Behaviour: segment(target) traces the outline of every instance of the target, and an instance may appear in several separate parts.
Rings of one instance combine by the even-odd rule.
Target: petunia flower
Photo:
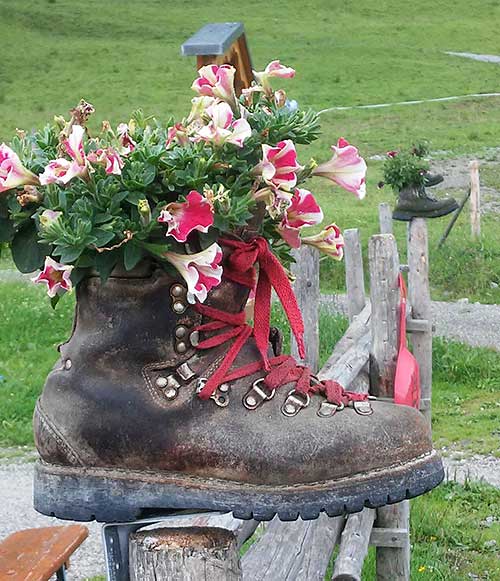
[[[234,108],[236,104],[236,97],[234,87],[235,68],[229,64],[217,65],[213,64],[202,67],[198,70],[199,77],[192,83],[192,89],[202,96],[214,97],[222,100],[228,103]]]
[[[306,226],[312,226],[321,223],[323,219],[323,213],[311,192],[305,189],[295,189],[289,205],[282,220],[277,229],[282,238],[293,248],[297,248],[301,245],[300,236],[300,229]]]
[[[223,269],[221,263],[223,256],[222,250],[217,243],[213,243],[210,247],[200,252],[188,255],[171,252],[165,252],[164,255],[169,262],[174,265],[186,282],[188,287],[187,298],[189,303],[194,304],[197,299],[200,303],[205,301],[210,290],[219,285],[222,277]]]
[[[322,252],[337,260],[341,260],[343,256],[344,239],[340,230],[335,224],[330,224],[323,229],[320,233],[312,236],[302,238],[302,243],[315,247]]]
[[[173,202],[167,205],[158,218],[158,222],[163,223],[168,225],[167,235],[171,235],[179,242],[185,242],[190,233],[196,230],[202,232],[206,233],[213,224],[214,220],[212,205],[205,197],[193,189],[186,197],[186,202]]]
[[[23,166],[17,154],[8,146],[4,142],[0,146],[0,193],[23,185],[39,185],[39,180],[36,175]]]
[[[125,156],[131,153],[136,148],[136,144],[130,136],[131,130],[129,124],[122,123],[117,126],[117,131],[118,137],[122,147],[120,153]]]
[[[168,128],[167,134],[167,138],[165,146],[168,149],[176,143],[179,145],[184,146],[190,141],[188,136],[187,129],[182,123],[177,123],[173,126]]]
[[[277,143],[274,147],[266,144],[262,144],[263,158],[257,169],[261,174],[266,183],[278,188],[281,187],[288,189],[295,187],[297,180],[296,172],[303,168],[297,162],[297,155],[294,143],[290,140],[285,140]]]
[[[51,225],[58,220],[62,213],[61,211],[55,211],[50,209],[46,209],[41,213],[39,217],[40,225],[45,228]]]
[[[87,162],[83,146],[83,137],[86,129],[79,125],[73,125],[71,134],[67,139],[63,141],[63,146],[65,150],[71,158],[71,161],[64,158],[60,158],[50,161],[43,172],[39,177],[41,185],[45,185],[56,183],[62,185],[67,184],[72,178],[79,177],[83,179],[88,179],[88,171]]]
[[[32,279],[32,282],[46,284],[47,286],[47,295],[52,298],[56,296],[72,290],[72,283],[70,278],[73,266],[61,264],[52,259],[51,257],[47,256],[45,262],[43,271],[38,274],[38,276]]]
[[[90,162],[96,164],[104,165],[106,174],[121,175],[124,163],[118,152],[113,147],[108,147],[105,149],[101,148],[89,153],[87,157]]]
[[[230,106],[224,102],[219,102],[213,104],[207,108],[206,112],[210,119],[209,123],[201,128],[197,132],[197,136],[201,139],[219,146],[225,143],[231,143],[239,147],[243,146],[244,141],[250,137],[252,131],[247,119],[239,119],[235,120]]]
[[[267,65],[264,71],[259,72],[253,71],[255,78],[262,86],[268,95],[271,90],[269,78],[293,78],[295,75],[295,71],[293,68],[282,65],[279,60],[274,60]]]
[[[336,146],[332,146],[333,156],[329,161],[319,165],[312,171],[313,175],[328,178],[343,188],[355,194],[359,199],[363,199],[366,194],[366,173],[367,167],[365,161],[359,154],[357,148],[350,145],[345,139],[340,138]]]

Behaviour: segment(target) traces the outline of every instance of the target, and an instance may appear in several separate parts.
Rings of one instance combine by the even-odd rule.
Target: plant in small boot
[[[227,510],[243,518],[316,518],[322,510],[335,515],[420,494],[440,483],[442,464],[433,450],[427,423],[415,409],[369,400],[367,395],[350,392],[335,381],[319,381],[308,368],[281,352],[279,333],[270,329],[271,290],[275,291],[283,306],[302,354],[304,324],[287,274],[292,249],[309,243],[337,260],[342,258],[343,238],[337,225],[328,223],[318,235],[303,235],[308,228],[322,223],[324,214],[306,183],[313,176],[324,177],[360,198],[364,197],[366,165],[355,147],[342,138],[334,143],[330,160],[300,164],[295,145],[311,143],[319,134],[318,115],[288,100],[283,90],[274,91],[272,82],[293,77],[296,71],[273,60],[240,97],[234,93],[234,68],[228,65],[202,67],[192,87],[197,94],[185,118],[161,122],[138,111],[114,128],[107,120],[95,134],[86,126],[94,107],[82,100],[67,120],[60,117],[41,131],[19,135],[0,147],[0,238],[9,242],[15,263],[24,273],[42,269],[33,281],[45,285],[52,302],[75,288],[77,298],[74,328],[45,384],[34,413],[35,440],[41,458],[36,468],[34,494],[36,510],[68,519],[131,520],[150,510],[191,509]],[[250,292],[255,296],[253,324],[246,322],[245,309]]]
[[[457,209],[458,205],[453,198],[446,198],[438,199],[428,194],[425,188],[440,183],[444,179],[438,174],[429,174],[429,165],[425,157],[428,151],[427,144],[423,142],[414,145],[411,149],[400,151],[389,151],[383,166],[384,180],[381,185],[389,184],[398,195],[397,201],[393,213],[393,219],[408,221],[415,217],[434,218],[446,215]]]

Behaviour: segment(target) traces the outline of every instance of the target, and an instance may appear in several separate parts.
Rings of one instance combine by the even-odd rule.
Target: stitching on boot
[[[63,451],[70,463],[83,466],[84,464],[79,456],[72,447],[68,444],[64,438],[53,424],[48,418],[41,406],[40,401],[38,401],[36,407],[36,411],[38,414],[38,419],[43,427],[54,439],[57,444]]]

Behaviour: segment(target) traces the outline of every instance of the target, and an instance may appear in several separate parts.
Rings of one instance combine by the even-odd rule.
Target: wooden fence
[[[281,522],[276,518],[265,526],[253,521],[240,521],[227,514],[200,514],[165,519],[151,530],[142,529],[130,535],[130,579],[140,581],[167,579],[183,580],[252,581],[323,581],[334,549],[338,544],[338,553],[334,563],[332,579],[359,581],[364,560],[370,545],[375,546],[377,579],[385,581],[401,581],[410,579],[409,500],[375,509],[367,508],[356,514],[331,518],[324,514],[312,521]],[[370,294],[366,297],[360,236],[358,230],[346,230],[345,235],[347,309],[350,325],[318,374],[321,379],[334,379],[350,390],[369,392],[379,397],[392,397],[398,335],[398,312],[400,300],[398,282],[399,269],[407,271],[410,308],[407,327],[412,334],[413,351],[420,365],[422,388],[422,411],[430,420],[432,372],[432,337],[428,275],[428,241],[425,221],[417,218],[409,223],[407,265],[401,265],[386,206],[380,205],[381,234],[370,237],[368,248]],[[319,360],[319,258],[314,250],[304,247],[298,251],[295,290],[306,321],[307,360],[315,370]],[[253,534],[256,539],[240,560],[239,548]]]

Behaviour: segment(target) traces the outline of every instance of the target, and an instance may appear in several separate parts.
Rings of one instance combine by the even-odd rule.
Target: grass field
[[[298,69],[296,78],[286,83],[287,91],[304,107],[311,106],[319,110],[333,106],[402,101],[499,90],[499,66],[450,56],[443,51],[465,51],[497,54],[499,48],[495,25],[500,15],[500,3],[494,0],[471,5],[463,0],[421,1],[412,4],[389,1],[331,2],[314,0],[306,9],[296,0],[283,5],[259,1],[245,6],[240,2],[218,2],[216,8],[199,0],[174,2],[114,0],[105,3],[93,0],[81,4],[70,0],[0,0],[0,11],[8,26],[3,29],[3,57],[0,62],[0,140],[9,138],[17,126],[27,129],[44,124],[56,113],[65,113],[83,96],[97,107],[96,121],[106,117],[115,123],[128,119],[130,112],[139,106],[163,118],[186,114],[192,93],[190,87],[195,71],[193,59],[180,56],[180,44],[207,21],[244,21],[255,68],[262,68],[271,58],[279,58]],[[324,114],[322,139],[301,154],[327,159],[329,146],[341,135],[356,143],[365,157],[401,147],[421,138],[431,139],[433,151],[445,156],[462,154],[496,159],[500,142],[500,97],[367,110],[335,111]],[[484,216],[482,241],[471,244],[467,216],[462,217],[443,250],[436,251],[437,240],[446,226],[446,220],[429,221],[431,248],[431,280],[434,298],[453,299],[465,296],[483,302],[500,303],[500,265],[500,229],[497,214]],[[328,221],[336,221],[342,228],[361,227],[364,241],[377,230],[377,203],[394,200],[391,191],[375,189],[380,177],[380,162],[369,160],[368,198],[361,202],[319,180],[312,181],[312,190],[319,196]],[[322,284],[325,292],[343,288],[343,267],[322,264]],[[500,171],[484,173],[489,185],[500,190]],[[396,234],[401,244],[405,237],[404,225],[397,225]]]

